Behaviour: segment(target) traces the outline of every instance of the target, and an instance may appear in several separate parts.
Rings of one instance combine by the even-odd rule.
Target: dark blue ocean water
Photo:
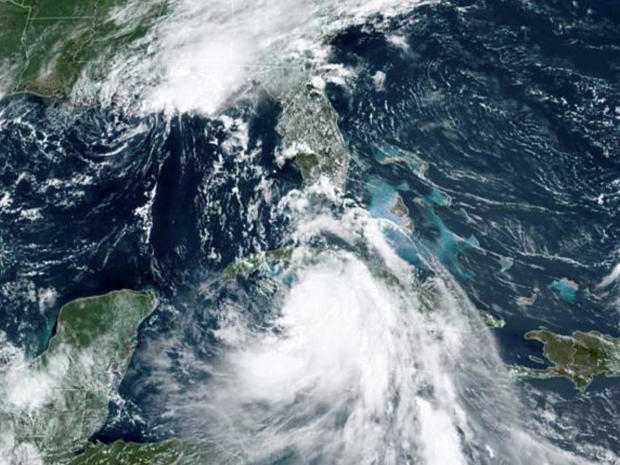
[[[620,9],[616,1],[529,1],[446,2],[422,7],[378,27],[377,22],[348,29],[332,38],[332,61],[358,70],[353,87],[328,84],[326,90],[353,158],[346,191],[380,217],[393,215],[387,206],[398,195],[406,207],[413,229],[411,238],[391,237],[400,254],[417,264],[420,254],[432,254],[450,270],[478,308],[506,321],[506,327],[495,331],[505,363],[531,364],[528,355],[541,355],[538,343],[523,340],[523,333],[542,325],[561,333],[593,329],[619,337],[618,286],[600,290],[596,286],[620,260]],[[249,123],[249,146],[232,148],[239,153],[260,146],[259,161],[222,156],[222,144],[232,139],[220,120],[191,115],[131,117],[116,108],[76,108],[30,96],[9,97],[0,102],[0,237],[0,330],[33,355],[45,349],[60,305],[71,299],[119,288],[155,287],[164,298],[160,310],[142,328],[137,355],[120,392],[127,402],[111,406],[111,419],[98,438],[158,439],[158,410],[150,387],[141,382],[149,372],[139,355],[151,335],[163,333],[174,318],[169,306],[188,313],[199,299],[195,288],[207,275],[256,250],[278,248],[285,239],[285,222],[272,208],[283,194],[303,183],[300,175],[291,163],[279,169],[272,158],[280,140],[275,128],[282,108],[258,88],[225,112]],[[570,450],[575,442],[593,443],[620,453],[617,425],[620,388],[617,382],[600,378],[582,395],[567,380],[521,381],[529,416],[550,412],[580,429],[563,436],[559,419],[552,440]],[[276,197],[259,203],[255,187],[265,179],[273,184]],[[138,214],[144,205],[152,205],[150,219]],[[248,221],[248,205],[258,205],[258,212]]]

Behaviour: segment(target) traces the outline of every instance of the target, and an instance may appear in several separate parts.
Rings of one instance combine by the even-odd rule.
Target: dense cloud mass
[[[620,106],[620,20],[612,2],[438,1],[357,0],[333,1],[104,1],[62,6],[33,2],[0,2],[0,16],[12,19],[0,40],[0,220],[0,465],[121,463],[178,464],[504,465],[617,464],[620,440],[616,425],[620,367],[619,137]]]

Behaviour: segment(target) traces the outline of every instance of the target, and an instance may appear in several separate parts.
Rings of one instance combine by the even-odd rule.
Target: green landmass
[[[130,10],[139,4],[121,0],[0,0],[0,95],[27,92],[54,98],[65,98],[71,94],[72,88],[87,65],[99,62],[104,63],[123,47],[144,36],[151,26],[165,11],[165,0],[144,0],[138,12]],[[106,72],[101,65],[100,72]],[[122,9],[129,6],[128,12]]]
[[[118,441],[108,445],[99,443],[89,444],[84,452],[71,461],[70,465],[193,465],[206,465],[213,461],[213,453],[208,445],[202,443],[178,440],[170,440],[157,443],[129,443]]]
[[[346,178],[350,156],[344,140],[337,124],[337,114],[329,101],[323,92],[310,84],[294,86],[292,91],[281,97],[283,112],[277,127],[277,131],[282,137],[282,151],[286,156],[291,158],[301,173],[306,184],[311,184],[324,174],[336,185],[342,185]]]
[[[222,274],[225,279],[234,279],[240,275],[248,275],[255,271],[265,267],[280,267],[284,266],[290,261],[293,250],[287,247],[270,250],[262,253],[250,255],[249,257],[239,259],[231,263],[223,270]]]
[[[125,374],[134,351],[137,330],[140,324],[155,308],[157,300],[153,293],[122,290],[99,296],[75,300],[62,307],[57,320],[57,330],[44,353],[26,365],[17,367],[7,375],[4,383],[0,383],[2,402],[0,433],[9,431],[13,437],[12,453],[19,457],[28,449],[36,450],[45,464],[68,464],[74,457],[74,452],[83,448],[91,436],[101,428],[108,414],[108,404]],[[10,463],[23,463],[15,459]]]
[[[612,377],[620,375],[620,338],[614,338],[594,331],[586,332],[577,331],[570,335],[559,335],[547,330],[535,330],[525,334],[525,339],[540,341],[543,345],[543,355],[553,365],[547,368],[515,367],[514,371],[516,375],[540,378],[565,377],[573,381],[578,389],[585,391],[596,375],[604,375]]]
[[[400,219],[405,230],[410,234],[413,232],[413,224],[411,220],[411,216],[408,208],[404,202],[401,196],[397,194],[393,206],[389,209],[394,215]]]

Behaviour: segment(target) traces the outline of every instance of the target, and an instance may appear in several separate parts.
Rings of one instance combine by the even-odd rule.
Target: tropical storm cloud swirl
[[[620,397],[620,151],[620,17],[612,2],[443,1],[349,0],[166,1],[94,0],[63,7],[44,1],[0,1],[0,16],[8,26],[0,38],[0,465],[127,463],[152,464],[531,465],[616,464],[620,459],[617,407]]]

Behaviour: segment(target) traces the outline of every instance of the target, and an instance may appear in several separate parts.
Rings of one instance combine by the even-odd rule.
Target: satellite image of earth
[[[611,0],[0,0],[0,465],[620,465],[620,3]]]

